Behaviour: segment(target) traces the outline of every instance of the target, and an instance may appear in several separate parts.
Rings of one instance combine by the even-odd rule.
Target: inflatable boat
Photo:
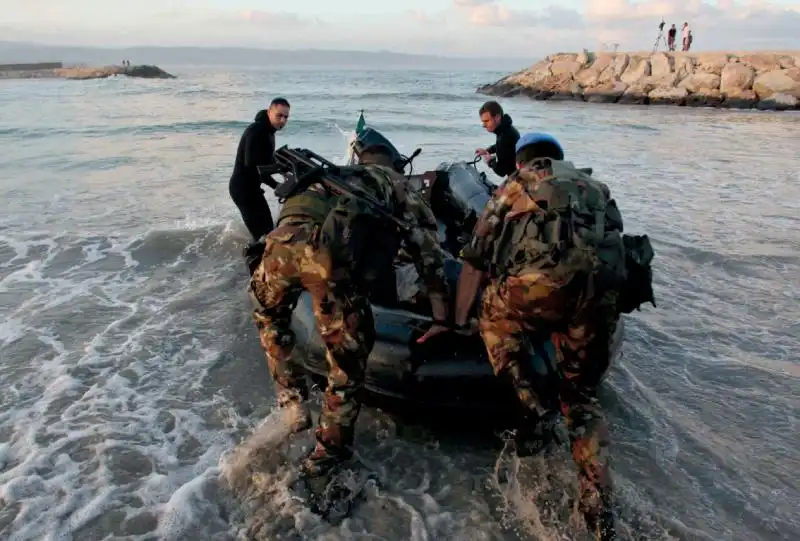
[[[412,262],[397,258],[394,278],[384,283],[380,298],[371,298],[377,340],[368,361],[365,380],[366,400],[378,399],[379,403],[414,411],[443,413],[447,410],[457,410],[463,413],[493,415],[516,406],[516,398],[505,380],[495,377],[488,359],[485,347],[479,335],[467,336],[447,332],[419,345],[415,341],[432,325],[429,301],[416,295],[416,273]],[[435,170],[409,176],[409,180],[430,202],[440,226],[440,240],[447,254],[446,269],[451,289],[454,293],[461,264],[455,256],[466,241],[478,216],[496,188],[476,166],[476,161],[442,162]],[[295,309],[292,325],[296,335],[295,361],[316,380],[323,381],[327,370],[324,345],[317,329],[310,297],[304,292]],[[528,344],[531,365],[544,386],[555,377],[553,345],[547,342]],[[402,155],[380,132],[364,125],[363,112],[350,149],[356,149],[378,143],[385,145],[396,154],[396,165],[401,171],[411,160]],[[611,343],[610,365],[616,359],[622,341],[623,325],[621,320]],[[607,367],[597,382],[598,386],[607,372]],[[479,304],[476,300],[473,306],[473,317]],[[347,161],[353,163],[352,154]]]

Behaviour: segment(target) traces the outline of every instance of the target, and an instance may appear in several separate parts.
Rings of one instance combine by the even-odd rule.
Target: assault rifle
[[[275,164],[257,167],[261,180],[273,189],[279,203],[283,204],[286,199],[304,191],[316,183],[322,184],[327,190],[337,195],[347,195],[368,203],[375,212],[382,217],[393,222],[406,232],[411,228],[408,223],[394,216],[390,209],[374,198],[373,195],[346,181],[346,177],[354,174],[353,168],[338,166],[310,150],[299,148],[291,149],[285,145],[274,152]],[[275,174],[282,174],[286,180],[280,184],[271,177]]]

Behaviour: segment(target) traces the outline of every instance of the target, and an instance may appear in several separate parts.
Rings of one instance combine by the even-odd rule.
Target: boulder
[[[551,55],[545,58],[548,62],[553,63],[561,61],[567,61],[571,62],[576,61],[579,55],[575,53],[556,53],[558,54]]]
[[[756,107],[761,110],[773,110],[780,111],[798,109],[798,98],[792,95],[781,93],[776,93],[767,98],[759,101]]]
[[[613,64],[615,57],[608,53],[601,53],[596,55],[593,61],[586,69],[597,70],[600,74],[606,69]]]
[[[679,79],[683,79],[694,72],[694,68],[695,64],[694,58],[690,57],[683,56],[675,57],[674,66],[674,70],[677,75]]]
[[[550,101],[583,101],[583,88],[579,83],[572,81],[566,84],[565,88],[560,82],[558,86],[553,88],[551,95],[546,98]]]
[[[777,70],[758,75],[753,82],[753,89],[758,96],[759,100],[763,100],[775,94],[787,94],[796,97],[800,97],[800,83],[790,76],[790,70]]]
[[[746,90],[751,89],[755,76],[755,72],[753,68],[747,65],[740,63],[730,63],[723,68],[721,75],[720,90],[726,94],[739,90]]]
[[[740,57],[740,61],[754,68],[758,75],[767,72],[781,69],[782,67],[778,55],[770,54],[748,54]]]
[[[663,88],[657,88],[649,92],[648,97],[651,104],[660,104],[683,105],[689,92],[684,88],[679,88],[671,87]]]
[[[601,75],[608,73],[608,69],[611,65],[612,61],[612,57],[606,53],[598,56],[592,64],[578,72],[574,77],[574,80],[585,86],[594,86],[604,80],[610,80],[610,77],[601,78]]]
[[[724,66],[728,64],[729,60],[729,54],[718,54],[712,53],[710,54],[702,54],[697,57],[697,64],[694,68],[694,73],[709,73],[719,76]]]
[[[571,76],[577,73],[583,66],[580,62],[576,61],[564,60],[554,61],[550,66],[550,70],[553,75],[556,76],[567,74]]]
[[[726,94],[724,100],[721,104],[722,107],[738,109],[749,109],[755,107],[758,102],[758,98],[753,90],[741,90],[737,91],[732,91]]]
[[[618,81],[616,82],[610,82],[602,83],[592,87],[584,88],[583,95],[585,101],[592,103],[613,103],[619,100],[626,90],[628,86],[624,83]]]
[[[619,99],[619,103],[630,104],[645,104],[649,103],[648,93],[653,89],[651,86],[640,83],[634,83],[626,88],[623,94]]]
[[[663,79],[667,77],[673,72],[671,58],[664,53],[657,53],[650,56],[651,72],[651,77]]]
[[[651,70],[649,59],[645,58],[637,58],[630,61],[626,70],[620,77],[621,81],[629,85],[633,84],[641,80],[645,77],[650,76]]]
[[[552,76],[542,81],[541,86],[541,90],[557,93],[569,93],[573,82],[571,75],[566,73],[562,74],[554,74]]]
[[[688,76],[677,85],[682,88],[686,88],[690,92],[695,92],[701,89],[719,89],[721,76],[708,72],[699,72]]]
[[[646,77],[639,81],[642,85],[649,85],[654,88],[662,87],[667,88],[675,87],[679,80],[677,73],[670,73],[659,76],[651,75],[653,76]]]
[[[500,97],[513,97],[517,96],[522,95],[526,92],[526,87],[520,86],[516,86],[504,85],[503,87],[495,88],[491,94]]]
[[[688,95],[686,99],[686,105],[696,107],[718,107],[724,102],[724,96],[718,89],[701,89],[696,92]]]
[[[525,88],[519,85],[503,81],[499,81],[495,83],[483,85],[477,88],[476,92],[483,94],[500,96],[505,94],[506,96],[519,94],[519,92],[513,93],[514,89]]]
[[[614,57],[612,64],[613,73],[615,78],[620,78],[627,68],[630,62],[629,56],[626,54],[621,54]]]

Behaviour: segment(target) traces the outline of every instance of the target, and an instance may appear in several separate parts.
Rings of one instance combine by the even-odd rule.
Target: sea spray
[[[334,122],[333,125],[341,134],[346,141],[347,145],[347,149],[343,158],[344,164],[347,165],[355,165],[355,151],[354,144],[358,135],[356,131],[347,131],[342,129],[339,125]]]
[[[285,458],[284,454],[281,450],[281,444],[285,443],[291,433],[291,428],[286,417],[286,410],[276,409],[271,412],[253,431],[245,440],[228,454],[220,457],[220,465],[221,475],[234,493],[240,494],[248,492],[248,485],[254,483],[259,476],[268,472],[275,473]]]
[[[293,522],[303,510],[303,505],[294,500],[288,488],[297,477],[296,468],[292,466],[307,448],[301,444],[302,435],[293,436],[286,411],[276,409],[271,412],[243,441],[230,452],[220,458],[220,479],[231,491],[242,509],[248,539],[274,539],[275,530],[284,527],[293,528]]]

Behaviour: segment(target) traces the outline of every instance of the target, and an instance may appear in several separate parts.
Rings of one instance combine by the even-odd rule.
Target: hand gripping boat
[[[471,416],[496,415],[516,406],[516,397],[506,381],[494,375],[483,342],[478,334],[466,337],[455,333],[444,333],[420,345],[415,342],[431,325],[430,306],[426,298],[417,298],[416,273],[412,262],[395,261],[394,275],[381,282],[380,290],[371,300],[376,330],[376,342],[368,361],[365,380],[366,398],[406,410],[441,413],[451,410]],[[468,239],[477,218],[496,187],[475,167],[476,161],[442,162],[435,170],[408,177],[411,184],[426,196],[440,224],[440,239],[447,254],[446,271],[454,294],[461,263],[455,258],[458,251]],[[324,346],[317,329],[310,296],[303,292],[295,309],[292,326],[296,334],[295,359],[314,379],[324,378],[327,371]],[[401,171],[411,160],[402,155],[381,133],[365,124],[362,111],[356,132],[350,144],[351,152],[347,162],[353,164],[357,150],[374,144],[386,145],[396,156],[395,163]],[[543,386],[556,377],[553,344],[546,342],[528,344],[531,365]],[[622,341],[624,323],[621,319],[611,343],[610,365],[617,358]],[[599,386],[608,370],[607,366],[597,381]],[[477,300],[473,306],[473,317],[479,305]]]

